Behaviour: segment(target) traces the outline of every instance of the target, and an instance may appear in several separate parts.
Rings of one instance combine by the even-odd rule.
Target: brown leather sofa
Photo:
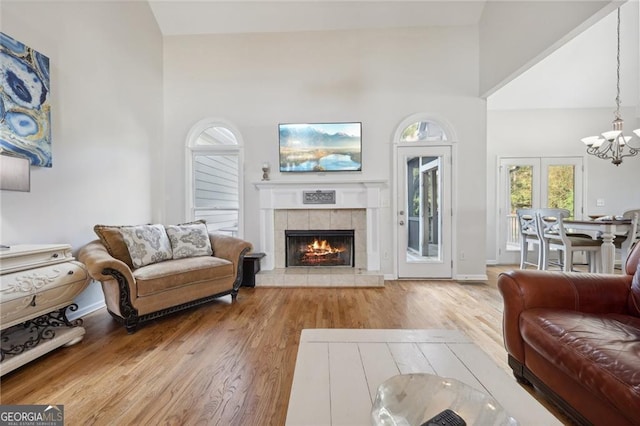
[[[90,276],[101,283],[108,312],[116,319],[123,323],[129,333],[134,332],[141,323],[155,319],[159,317],[206,303],[214,299],[230,294],[235,299],[242,282],[242,269],[244,255],[252,249],[251,244],[238,238],[209,233],[213,255],[166,260],[138,268],[134,268],[124,243],[118,233],[118,227],[110,227],[101,235],[101,240],[92,241],[80,249],[77,259],[87,266]]]
[[[498,280],[498,286],[504,300],[503,333],[509,364],[520,383],[532,384],[546,395],[578,424],[611,425],[640,425],[640,244],[637,244],[626,261],[625,274],[614,275],[517,270],[501,274]]]

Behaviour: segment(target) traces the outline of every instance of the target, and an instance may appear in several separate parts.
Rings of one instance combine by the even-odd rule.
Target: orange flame
[[[345,250],[341,249],[334,248],[325,240],[319,240],[315,239],[312,244],[307,245],[307,254],[310,255],[322,256],[323,255],[339,253]]]

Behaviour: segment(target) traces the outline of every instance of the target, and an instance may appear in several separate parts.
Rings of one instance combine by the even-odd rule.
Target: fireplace
[[[290,180],[284,181],[269,181],[253,182],[259,193],[260,219],[260,234],[259,251],[266,254],[260,265],[263,271],[275,271],[286,268],[284,230],[325,229],[354,230],[355,262],[353,269],[369,272],[379,272],[381,268],[381,259],[385,257],[381,251],[382,218],[384,192],[388,190],[388,182],[384,180],[362,180],[359,176],[358,181],[332,180],[328,177],[315,182]],[[303,192],[312,190],[336,191],[335,204],[304,204]]]
[[[285,230],[285,267],[309,267],[342,266],[351,267],[355,266],[354,230]]]

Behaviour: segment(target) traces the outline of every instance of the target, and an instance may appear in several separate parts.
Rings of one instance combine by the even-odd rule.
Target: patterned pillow
[[[137,268],[162,261],[172,259],[172,253],[171,245],[167,236],[164,226],[159,224],[150,225],[128,226],[121,228],[122,235],[127,247],[133,263],[134,268]]]
[[[177,259],[189,257],[204,256],[211,256],[213,252],[210,241],[206,224],[202,221],[178,225],[170,225],[165,228],[170,241],[173,253],[173,259]]]

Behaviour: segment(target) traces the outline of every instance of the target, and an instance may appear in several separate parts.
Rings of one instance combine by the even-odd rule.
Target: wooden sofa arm
[[[631,282],[631,276],[625,275],[614,275],[554,272],[526,270],[516,270],[500,274],[498,278],[498,287],[504,301],[503,324],[503,334],[505,346],[508,352],[524,365],[524,343],[520,334],[520,314],[525,310],[530,309],[541,308],[578,311],[588,313],[628,313],[628,304]]]

